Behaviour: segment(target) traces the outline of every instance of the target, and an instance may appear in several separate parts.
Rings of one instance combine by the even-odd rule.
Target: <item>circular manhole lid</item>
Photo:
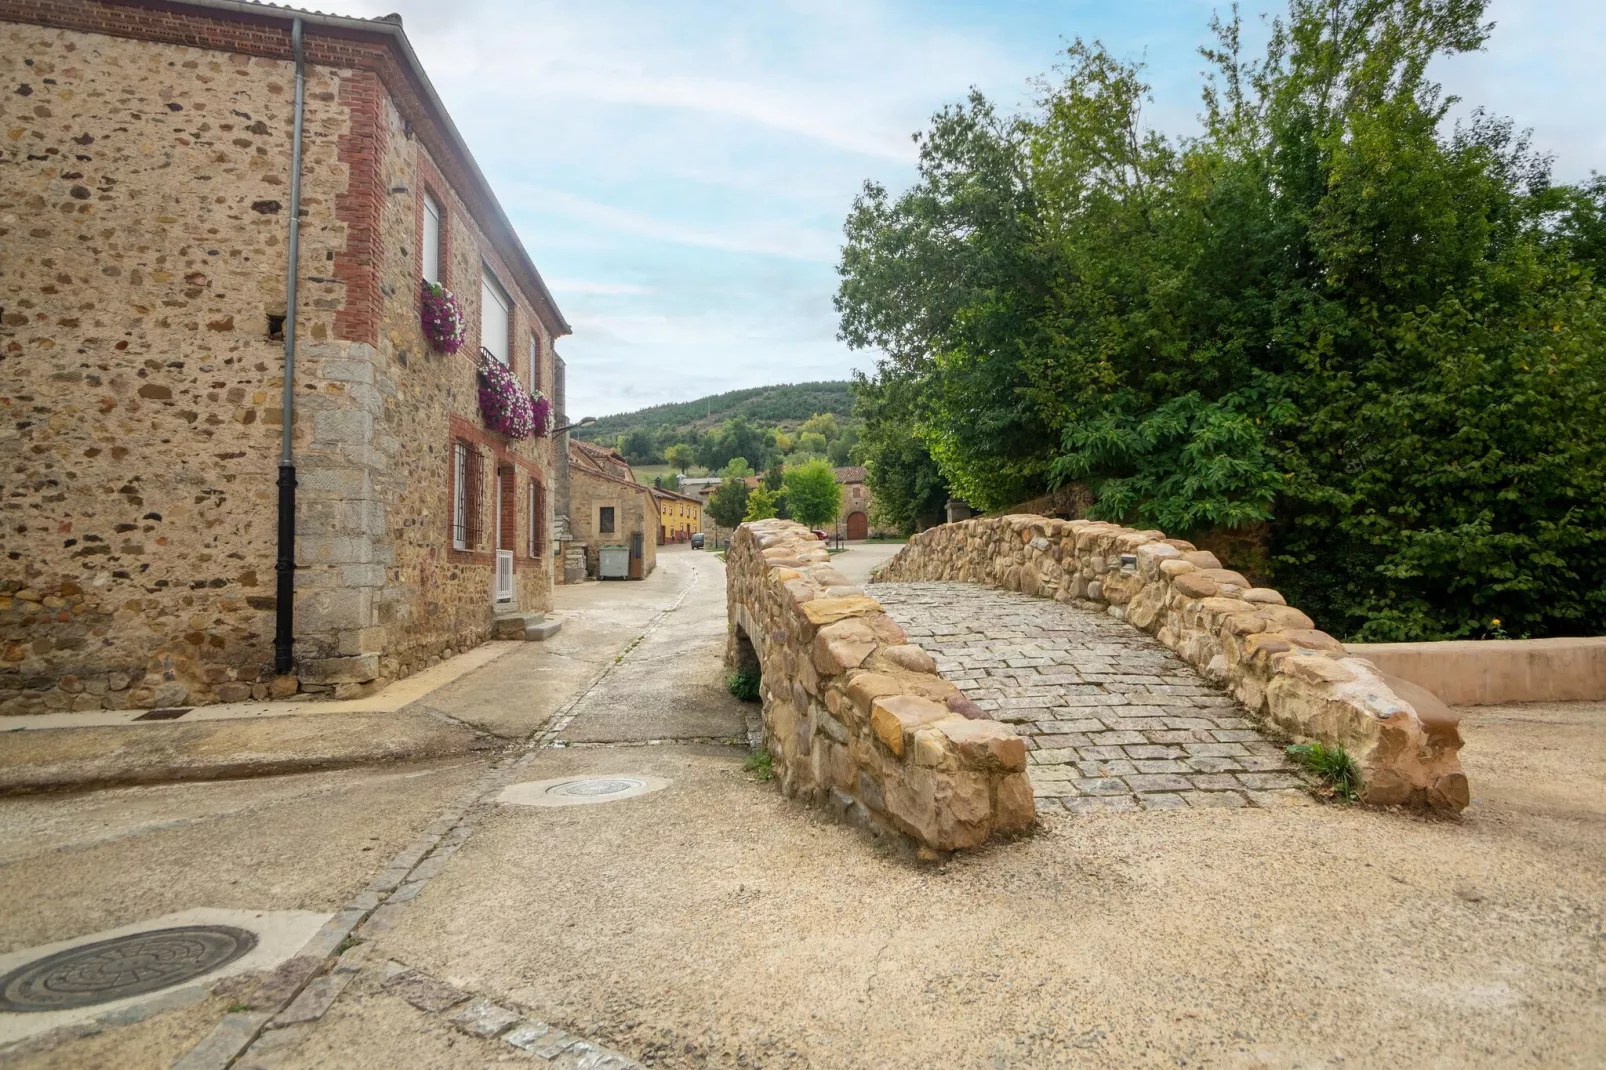
[[[103,940],[56,952],[21,966],[0,978],[0,1012],[41,1012],[77,1009],[153,992],[203,976],[242,957],[257,945],[255,933],[231,926],[201,925],[154,930]]]
[[[518,805],[551,807],[605,803],[634,797],[663,789],[669,782],[663,778],[635,775],[604,775],[598,776],[570,777],[509,785],[498,795],[499,801]]]

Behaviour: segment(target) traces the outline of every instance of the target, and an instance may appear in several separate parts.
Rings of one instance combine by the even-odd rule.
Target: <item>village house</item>
[[[183,705],[314,691],[359,695],[486,640],[499,620],[551,607],[553,444],[482,412],[477,360],[495,361],[529,415],[543,414],[556,371],[553,341],[570,329],[421,68],[396,15],[367,21],[229,0],[0,0],[0,153],[0,401],[4,414],[4,555],[0,583],[0,712]],[[455,294],[467,335],[454,353],[427,337],[421,321],[421,279]],[[283,458],[284,397],[293,396],[293,431]],[[288,253],[299,196],[299,252],[293,273]],[[297,340],[287,392],[287,332]]]
[[[867,481],[866,467],[861,466],[843,466],[835,469],[835,476],[841,492],[841,507],[837,530],[846,540],[861,540],[882,532],[872,526],[870,518],[873,495]]]
[[[702,500],[692,495],[655,487],[650,490],[659,515],[658,530],[658,541],[660,545],[689,541],[692,534],[701,530]]]
[[[569,439],[569,531],[573,550],[584,553],[585,575],[596,577],[603,575],[603,548],[624,548],[628,553],[628,579],[643,579],[656,565],[658,513],[653,497],[653,488],[638,482],[628,461],[619,452],[576,439]]]

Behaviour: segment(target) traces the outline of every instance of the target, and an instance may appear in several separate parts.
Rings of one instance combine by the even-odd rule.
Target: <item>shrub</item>
[[[727,688],[732,695],[744,702],[757,702],[760,698],[761,673],[757,670],[745,669],[730,673],[726,680]]]

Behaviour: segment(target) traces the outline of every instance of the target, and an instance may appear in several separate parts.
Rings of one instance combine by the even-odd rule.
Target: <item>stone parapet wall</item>
[[[1342,745],[1356,761],[1364,777],[1363,801],[1458,811],[1468,803],[1468,787],[1456,754],[1462,743],[1454,720],[1424,707],[1421,711],[1397,695],[1372,663],[1352,655],[1274,590],[1254,587],[1241,574],[1224,568],[1213,554],[1154,530],[1139,531],[1108,523],[1020,514],[948,524],[922,531],[876,573],[879,581],[954,581],[978,583],[1097,608],[1151,634],[1211,680],[1228,688],[1253,716],[1292,739]]]
[[[728,664],[734,669],[756,666],[762,670],[761,696],[766,744],[784,795],[831,806],[869,827],[892,828],[937,851],[977,846],[993,834],[1019,831],[1036,820],[1024,742],[1008,727],[990,719],[938,673],[931,657],[913,644],[876,601],[830,565],[826,548],[799,524],[779,519],[741,525],[726,557],[729,617]]]

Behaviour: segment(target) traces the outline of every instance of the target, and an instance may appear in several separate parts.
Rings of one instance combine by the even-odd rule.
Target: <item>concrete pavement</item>
[[[664,553],[657,582],[583,587],[569,610],[595,623],[598,643],[560,655],[572,659],[539,706],[509,692],[499,661],[441,711],[542,743],[513,759],[106,793],[58,816],[43,798],[0,801],[0,828],[25,849],[0,857],[0,894],[43,922],[7,920],[10,946],[195,903],[331,910],[364,896],[381,905],[355,931],[339,961],[233,1064],[239,1067],[477,1067],[508,1061],[563,1067],[710,1067],[1592,1065],[1606,1058],[1606,706],[1464,710],[1465,759],[1478,794],[1459,822],[1329,804],[1282,811],[1180,811],[1049,816],[1035,836],[926,866],[786,799],[742,767],[744,748],[726,743],[751,711],[720,691],[724,569],[713,555]],[[0,1056],[24,1066],[162,1066],[220,1021],[242,995],[224,984],[207,1000],[41,1051]],[[664,789],[595,805],[535,807],[494,802],[503,785],[587,776],[667,779]],[[616,599],[624,626],[610,635],[591,599]],[[433,836],[393,867],[396,849],[427,824]]]

